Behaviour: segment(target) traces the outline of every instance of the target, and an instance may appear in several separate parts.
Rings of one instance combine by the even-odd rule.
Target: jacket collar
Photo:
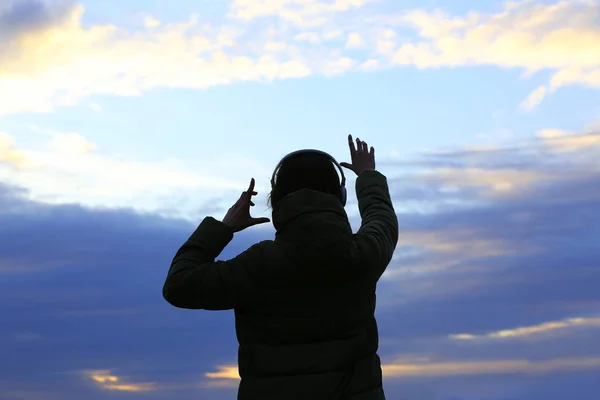
[[[322,237],[339,233],[352,233],[352,229],[349,222],[347,214],[339,199],[333,195],[309,189],[301,189],[290,194],[283,198],[274,208],[272,216],[273,224],[277,232],[275,237],[288,236],[296,234],[305,235],[308,233],[317,237]]]

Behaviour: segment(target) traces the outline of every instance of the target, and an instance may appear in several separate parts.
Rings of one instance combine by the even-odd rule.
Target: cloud
[[[121,378],[112,374],[110,371],[89,371],[87,373],[90,379],[99,385],[102,389],[112,391],[137,392],[145,392],[155,390],[155,384],[151,383],[123,383]]]
[[[151,16],[148,16],[144,18],[144,25],[148,28],[156,28],[160,26],[161,25],[161,21]]]
[[[410,167],[414,170],[409,179],[404,180],[396,190],[401,190],[404,199],[429,200],[422,197],[427,193],[428,198],[434,198],[447,202],[452,199],[469,205],[502,197],[507,199],[519,197],[531,192],[533,188],[539,189],[551,187],[558,182],[564,183],[571,179],[584,179],[594,174],[594,154],[600,145],[598,132],[589,130],[579,133],[573,133],[555,129],[542,129],[534,137],[507,145],[469,146],[459,149],[424,153],[410,160],[402,161],[391,159],[382,161],[385,165]],[[428,184],[420,184],[425,180]]]
[[[171,22],[159,21],[148,15],[139,28],[126,28],[108,24],[87,26],[82,23],[85,8],[75,3],[14,2],[15,6],[2,14],[4,20],[11,21],[10,28],[0,33],[3,49],[0,53],[0,114],[27,112],[49,112],[56,108],[76,105],[91,96],[101,94],[137,96],[152,88],[182,88],[199,89],[245,81],[267,81],[304,78],[313,75],[333,76],[349,71],[371,71],[408,66],[423,68],[492,66],[525,70],[528,77],[539,71],[549,71],[551,75],[548,85],[538,86],[521,105],[526,110],[533,109],[548,95],[563,86],[576,84],[599,88],[600,52],[595,44],[600,41],[599,6],[595,1],[564,1],[551,4],[538,4],[527,1],[507,3],[501,11],[486,13],[471,11],[464,15],[453,15],[440,11],[400,10],[379,14],[377,7],[367,8],[364,0],[337,0],[333,2],[278,0],[263,2],[237,0],[230,3],[229,17],[221,26],[209,25],[193,14],[187,21]],[[260,21],[265,17],[281,19],[280,28],[265,27]],[[343,68],[338,68],[350,59],[344,47],[353,52],[354,63]],[[333,40],[343,35],[347,38],[346,42]]]
[[[304,41],[308,42],[312,44],[318,44],[321,42],[321,38],[317,32],[303,32],[294,36],[294,39],[298,41]]]
[[[375,59],[370,59],[360,64],[359,69],[362,70],[370,71],[378,69],[380,65],[379,61]]]
[[[74,105],[92,94],[113,94],[123,96],[136,96],[145,90],[156,87],[179,87],[200,89],[237,81],[285,79],[308,76],[311,71],[301,58],[279,53],[260,53],[256,56],[226,52],[235,45],[238,34],[234,29],[224,27],[208,30],[194,17],[188,21],[135,32],[111,25],[96,25],[84,27],[81,21],[84,11],[83,6],[75,5],[68,10],[67,17],[44,29],[11,39],[9,49],[0,55],[0,114],[24,112],[48,112],[57,107]]]
[[[386,161],[386,174],[401,223],[397,252],[378,286],[378,321],[386,391],[389,398],[400,398],[408,386],[419,394],[419,384],[425,385],[430,396],[468,398],[505,397],[517,399],[546,399],[542,387],[559,382],[568,389],[597,393],[600,350],[595,327],[600,313],[598,227],[600,223],[600,171],[597,165],[598,143],[584,138],[597,135],[595,131],[572,132],[547,128],[526,140],[444,149]],[[192,222],[122,207],[86,207],[76,204],[50,204],[33,200],[25,188],[0,184],[0,281],[0,351],[12,364],[0,366],[0,398],[10,392],[35,397],[104,399],[109,389],[125,396],[137,394],[126,390],[144,389],[146,398],[230,398],[237,384],[235,358],[237,351],[233,314],[172,309],[161,299],[160,291],[171,258],[202,217],[213,213],[205,210]],[[274,238],[271,227],[240,232],[217,259],[229,259],[258,241]],[[77,153],[76,159],[103,155],[101,148]],[[47,147],[60,132],[45,131],[41,134]],[[510,190],[494,190],[494,185],[503,180],[514,184]],[[453,340],[455,334],[470,335],[481,340]],[[67,135],[66,143],[82,143],[81,138]],[[514,339],[537,338],[551,336],[552,341]],[[361,225],[357,215],[350,220],[353,226]],[[32,335],[40,340],[14,340]],[[57,150],[49,147],[41,152],[54,154]],[[29,157],[38,153],[23,149]],[[85,150],[87,146],[65,146]]]
[[[0,225],[4,227],[0,232],[0,315],[5,322],[0,329],[0,352],[12,363],[0,366],[0,399],[8,392],[41,391],[56,398],[77,398],[104,399],[107,391],[144,391],[149,397],[153,392],[170,393],[181,399],[195,399],[208,384],[201,378],[219,359],[235,357],[235,337],[230,313],[204,313],[204,320],[200,325],[185,312],[172,309],[162,298],[160,292],[171,257],[196,226],[185,221],[137,213],[130,209],[95,209],[72,205],[53,205],[36,202],[22,195],[24,191],[0,185]],[[250,246],[259,230],[238,234],[221,257],[225,258]],[[28,332],[43,336],[40,340],[14,341],[16,337],[33,337]],[[32,241],[45,243],[34,251],[29,251]],[[216,393],[207,397],[221,400],[229,395]],[[186,352],[181,346],[185,343],[190,346]],[[214,338],[214,329],[220,334]]]
[[[546,95],[547,91],[546,87],[541,86],[536,89],[525,99],[521,105],[521,108],[527,111],[529,111],[533,109],[541,103]]]
[[[576,134],[554,129],[545,129],[538,132],[538,135],[546,146],[556,152],[565,152],[593,148],[600,148],[600,133],[596,132],[585,133],[583,134]]]
[[[3,132],[0,132],[0,163],[6,163],[10,166],[19,168],[23,168],[32,167],[32,163],[23,152],[15,148],[15,139],[11,136]]]
[[[501,330],[480,335],[476,334],[456,334],[450,335],[450,339],[461,340],[495,339],[506,339],[527,337],[534,336],[557,330],[562,330],[577,327],[600,327],[600,318],[596,317],[592,318],[575,317],[577,318],[570,318],[558,321],[554,321],[546,322],[536,325]]]
[[[546,178],[543,173],[536,171],[525,171],[511,168],[499,169],[471,168],[468,167],[464,168],[438,168],[420,175],[424,178],[439,182],[446,187],[452,188],[457,187],[467,188],[471,187],[484,188],[494,194],[505,192],[509,192],[516,189],[525,187],[535,182]]]
[[[331,14],[342,12],[355,8],[359,8],[374,0],[337,0],[329,1],[307,0],[270,0],[259,2],[248,0],[233,0],[230,5],[229,17],[244,20],[273,16],[301,27],[309,27],[322,25],[326,23]]]
[[[362,47],[365,43],[365,42],[361,35],[357,33],[349,33],[347,39],[346,44],[346,48],[358,48]]]
[[[340,37],[343,35],[343,31],[339,29],[334,29],[323,34],[324,39],[328,40],[332,40]]]
[[[79,133],[68,133],[66,134],[60,134],[55,136],[49,144],[50,148],[61,154],[85,154],[97,149],[96,145],[92,143]]]
[[[72,5],[72,1],[55,1],[51,3],[38,0],[27,0],[23,1],[11,1],[6,3],[4,7],[0,8],[0,37],[9,39],[20,35],[43,30],[57,24],[63,23],[68,14],[68,10]]]
[[[238,365],[227,365],[225,366],[217,366],[218,372],[211,372],[205,373],[205,377],[213,379],[239,379]]]
[[[591,68],[583,68],[575,66],[576,67],[566,68],[561,70],[554,75],[551,80],[551,88],[554,90],[560,87],[574,84],[578,84],[593,87],[600,87],[600,71],[597,67]]]
[[[347,57],[343,57],[330,62],[326,65],[328,73],[327,71],[326,75],[329,76],[338,75],[343,73],[353,68],[356,63],[354,59]]]
[[[447,66],[492,65],[507,68],[522,68],[530,72],[545,70],[553,71],[552,89],[569,84],[579,84],[598,87],[597,76],[600,70],[600,51],[594,43],[600,42],[600,27],[597,21],[600,6],[594,1],[563,1],[552,4],[534,3],[527,1],[505,3],[504,9],[496,13],[484,13],[472,12],[464,16],[451,16],[440,11],[429,13],[418,9],[398,18],[392,17],[398,24],[408,24],[418,31],[421,40],[400,44],[392,55],[392,62],[397,65],[415,65],[420,68],[429,68]],[[538,87],[524,103],[525,109],[531,109],[541,101],[546,92],[546,88]]]
[[[90,107],[94,112],[98,113],[102,111],[102,107],[98,104],[96,103],[92,103],[91,105],[90,103]]]
[[[83,135],[76,132],[58,132],[31,126],[32,131],[39,135],[34,148],[21,148],[16,146],[14,138],[0,132],[0,162],[6,163],[8,167],[0,165],[0,175],[6,183],[27,187],[31,198],[57,204],[76,202],[95,207],[105,207],[126,206],[135,201],[140,210],[163,212],[170,215],[190,216],[197,214],[198,204],[207,203],[215,211],[225,207],[220,198],[223,194],[242,191],[246,188],[247,182],[238,182],[228,177],[237,168],[244,168],[250,172],[265,175],[265,169],[254,161],[238,159],[205,159],[201,161],[204,165],[191,166],[177,159],[137,162],[123,159],[120,155],[105,152]],[[193,196],[196,200],[196,205],[187,204],[187,198]],[[220,171],[218,176],[209,171]],[[209,195],[206,188],[214,190]]]
[[[598,315],[600,301],[593,288],[600,280],[596,265],[600,259],[594,243],[600,238],[594,228],[600,221],[596,205],[600,198],[600,174],[595,162],[598,145],[586,137],[598,135],[593,132],[575,134],[554,130],[547,130],[531,139],[487,147],[429,152],[413,159],[387,160],[390,185],[402,223],[396,253],[381,282],[378,303],[382,314],[377,318],[383,325],[381,332],[395,320],[402,320],[402,331],[390,328],[388,335],[397,339],[385,349],[432,351],[431,341],[462,332],[468,337],[507,331],[507,326],[533,327],[532,314],[543,321],[560,321],[567,315]],[[495,357],[503,351],[525,351],[534,358],[551,350],[535,346],[525,350],[520,344],[491,341],[498,344],[477,346],[478,355],[487,352]],[[593,335],[584,330],[569,330],[570,350],[575,347],[574,342],[588,343]],[[507,181],[513,183],[511,190],[490,190],[507,168],[515,172]],[[435,348],[436,352],[460,353],[463,349],[441,341]],[[563,147],[572,148],[571,142],[584,144],[566,152]],[[436,315],[424,324],[422,315]],[[589,355],[582,344],[582,355]],[[453,170],[450,176],[444,168]],[[558,353],[559,358],[569,354]]]
[[[532,361],[519,359],[511,360],[478,361],[460,362],[445,362],[414,364],[388,364],[382,365],[382,370],[385,377],[434,377],[470,375],[505,374],[524,373],[528,374],[551,373],[566,371],[575,371],[593,369],[591,370],[600,369],[600,357],[586,357],[588,358],[558,359],[538,361]]]
[[[395,38],[398,36],[395,30],[387,28],[383,30],[378,30],[375,35],[374,49],[376,54],[385,56],[390,57],[393,51],[396,46]]]

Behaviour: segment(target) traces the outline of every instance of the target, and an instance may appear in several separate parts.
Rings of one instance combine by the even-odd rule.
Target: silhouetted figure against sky
[[[238,362],[241,379],[238,400],[384,400],[380,359],[378,355],[378,332],[375,316],[376,284],[390,262],[398,240],[398,221],[391,201],[386,177],[375,170],[374,149],[358,139],[355,148],[353,138],[348,136],[352,164],[340,163],[357,174],[356,189],[362,224],[354,235],[344,208],[346,201],[345,179],[342,168],[330,155],[314,150],[304,150],[287,155],[274,171],[270,196],[273,223],[276,230],[275,240],[261,241],[229,261],[214,261],[233,237],[233,233],[251,225],[268,221],[249,217],[254,180],[222,222],[207,216],[175,256],[163,288],[163,296],[172,306],[190,309],[235,310],[237,339],[239,343]]]

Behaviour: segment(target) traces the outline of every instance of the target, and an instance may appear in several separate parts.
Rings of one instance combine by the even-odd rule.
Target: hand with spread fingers
[[[341,162],[340,166],[351,170],[358,176],[365,171],[371,171],[375,170],[375,149],[371,146],[369,152],[369,147],[366,142],[362,141],[358,138],[356,140],[356,149],[351,135],[349,135],[348,140],[351,156],[351,163]]]
[[[238,232],[255,225],[270,222],[270,219],[265,217],[257,218],[250,217],[250,207],[256,205],[252,202],[251,197],[258,194],[254,189],[255,181],[252,177],[250,185],[247,191],[243,192],[238,200],[228,211],[222,222],[231,228],[234,232]]]

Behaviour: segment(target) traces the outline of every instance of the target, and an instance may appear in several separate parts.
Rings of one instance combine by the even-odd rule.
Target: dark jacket
[[[275,208],[272,220],[277,232],[275,239],[259,242],[229,261],[214,261],[233,236],[233,232],[225,225],[211,217],[206,218],[176,254],[163,287],[163,296],[173,306],[192,309],[222,310],[235,309],[236,334],[239,344],[238,361],[241,380],[238,395],[239,400],[259,399],[264,400],[330,400],[345,399],[368,400],[383,399],[382,375],[378,351],[378,332],[375,318],[376,284],[390,262],[398,240],[398,221],[391,201],[386,177],[377,171],[366,171],[355,180],[362,225],[354,235],[344,208],[335,196],[306,189],[289,194]]]

